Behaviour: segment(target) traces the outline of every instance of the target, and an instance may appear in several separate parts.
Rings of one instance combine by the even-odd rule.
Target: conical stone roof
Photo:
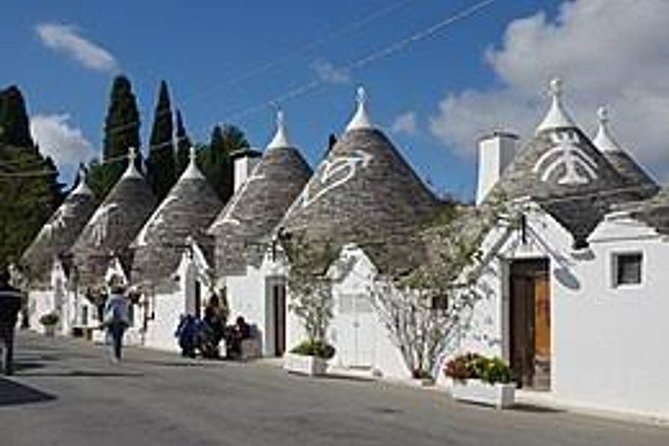
[[[20,262],[25,275],[31,280],[31,286],[38,287],[48,286],[50,278],[50,273],[55,257],[65,261],[66,254],[73,245],[96,208],[96,200],[93,193],[87,185],[85,175],[81,172],[79,184],[68,195],[64,201],[53,214],[24,253]]]
[[[157,201],[145,179],[135,167],[134,159],[136,154],[131,150],[130,160],[126,171],[115,185],[87,223],[72,249],[74,261],[78,276],[78,285],[83,288],[94,287],[104,284],[104,275],[111,260],[116,257],[120,260],[124,268],[128,269],[131,262],[131,254],[129,250],[129,245],[157,205]]]
[[[259,265],[265,252],[264,245],[288,208],[302,190],[312,174],[312,170],[299,152],[289,140],[281,112],[277,120],[277,132],[249,177],[235,193],[211,226],[208,232],[215,237],[215,248],[216,268],[219,275],[243,274],[247,265]]]
[[[553,102],[547,116],[537,130],[534,136],[505,170],[495,189],[508,198],[526,197],[534,200],[572,234],[575,248],[584,246],[589,235],[613,204],[646,198],[654,192],[630,187],[627,181],[616,170],[605,156],[596,148],[588,137],[567,116],[555,86],[560,84],[552,82]]]
[[[640,203],[637,208],[630,212],[631,216],[645,223],[656,230],[660,234],[665,235],[669,235],[669,188],[664,187],[652,197]]]
[[[299,233],[312,243],[329,242],[336,249],[348,243],[355,243],[365,251],[380,270],[386,272],[407,270],[422,260],[424,253],[415,236],[419,228],[433,216],[439,201],[423,184],[387,137],[379,130],[374,128],[368,114],[365,95],[359,92],[358,108],[344,135],[331,149],[299,196],[291,206],[280,225],[287,234]]]
[[[191,149],[189,165],[176,183],[136,236],[131,246],[133,257],[131,279],[132,283],[152,286],[155,291],[171,290],[176,283],[171,276],[177,268],[189,236],[203,245],[203,233],[223,206],[223,203],[197,167],[195,161],[195,150]]]
[[[598,110],[599,127],[596,135],[592,142],[602,153],[615,169],[619,173],[623,176],[626,181],[631,185],[638,185],[652,188],[658,186],[655,182],[631,156],[628,152],[621,147],[611,134],[609,127],[609,119],[607,109],[601,106]]]

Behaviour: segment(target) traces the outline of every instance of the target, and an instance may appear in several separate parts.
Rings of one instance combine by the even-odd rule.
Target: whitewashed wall
[[[591,258],[577,262],[575,273],[578,283],[577,287],[561,287],[553,298],[554,314],[554,352],[555,360],[554,393],[560,400],[592,408],[614,410],[669,417],[669,387],[666,380],[669,367],[669,349],[665,346],[669,335],[669,244],[644,225],[629,219],[602,222],[590,238]],[[613,288],[613,271],[611,262],[613,253],[643,252],[642,284]]]
[[[272,356],[275,351],[274,326],[274,311],[272,298],[268,285],[268,281],[279,280],[285,276],[285,270],[283,266],[266,258],[259,267],[247,266],[245,276],[228,276],[223,279],[227,292],[228,301],[230,308],[230,316],[229,323],[234,323],[238,316],[242,316],[248,324],[255,326],[260,340],[262,355]],[[286,349],[292,348],[291,340],[288,310],[286,307],[287,340]]]

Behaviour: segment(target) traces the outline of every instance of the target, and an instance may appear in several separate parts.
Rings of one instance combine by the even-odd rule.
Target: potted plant
[[[284,355],[284,369],[291,372],[313,376],[326,374],[327,361],[333,357],[335,352],[335,348],[323,341],[311,340],[307,340],[294,347],[290,352]]]
[[[515,383],[511,383],[512,373],[510,367],[498,357],[487,357],[474,353],[468,353],[456,357],[447,362],[444,372],[447,377],[451,378],[453,383],[451,392],[454,399],[462,401],[491,405],[499,409],[510,407],[514,404],[515,390]]]
[[[40,317],[39,322],[43,325],[44,329],[44,333],[46,336],[53,337],[55,333],[55,328],[59,321],[59,317],[57,313],[53,312],[44,314]]]

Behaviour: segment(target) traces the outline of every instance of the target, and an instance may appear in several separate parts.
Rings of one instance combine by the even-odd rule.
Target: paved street
[[[669,445],[669,428],[594,418],[562,412],[526,408],[504,411],[452,403],[444,394],[379,382],[365,382],[347,379],[311,379],[289,375],[269,364],[189,361],[173,355],[138,349],[128,349],[124,364],[112,365],[105,359],[103,349],[80,340],[66,339],[47,339],[37,335],[22,333],[18,340],[16,377],[0,380],[0,446],[44,445],[134,445],[316,445],[589,445]]]

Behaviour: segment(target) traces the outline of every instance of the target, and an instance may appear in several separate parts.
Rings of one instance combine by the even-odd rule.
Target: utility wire
[[[344,68],[353,71],[364,67],[372,63],[390,56],[409,47],[418,42],[433,36],[442,30],[456,23],[472,16],[481,10],[495,3],[498,0],[482,0],[447,17],[422,30],[416,32],[406,37],[371,52],[360,58],[345,64]],[[292,88],[263,102],[245,107],[227,117],[231,121],[248,115],[278,103],[297,98],[309,92],[322,85],[328,85],[324,80],[315,79],[300,86]]]
[[[378,60],[388,57],[404,49],[414,43],[432,36],[442,29],[467,18],[495,2],[497,0],[483,0],[448,17],[428,27],[409,36],[372,52],[346,65],[347,69],[358,69]],[[256,105],[249,106],[229,118],[236,119],[265,108],[270,105],[293,99],[302,96],[320,86],[325,84],[324,81],[316,79]],[[407,3],[414,0],[405,0],[355,23],[350,28],[358,27],[391,12]],[[139,125],[139,122],[130,122],[107,130],[107,132],[116,133]],[[127,159],[126,154],[101,160],[99,164],[108,164]],[[314,47],[336,36],[344,33],[339,31],[304,47]],[[161,149],[174,145],[174,140],[161,144],[147,146],[149,150]],[[38,172],[25,172],[26,176],[53,175],[52,171],[40,171]],[[0,177],[14,174],[0,174]]]

